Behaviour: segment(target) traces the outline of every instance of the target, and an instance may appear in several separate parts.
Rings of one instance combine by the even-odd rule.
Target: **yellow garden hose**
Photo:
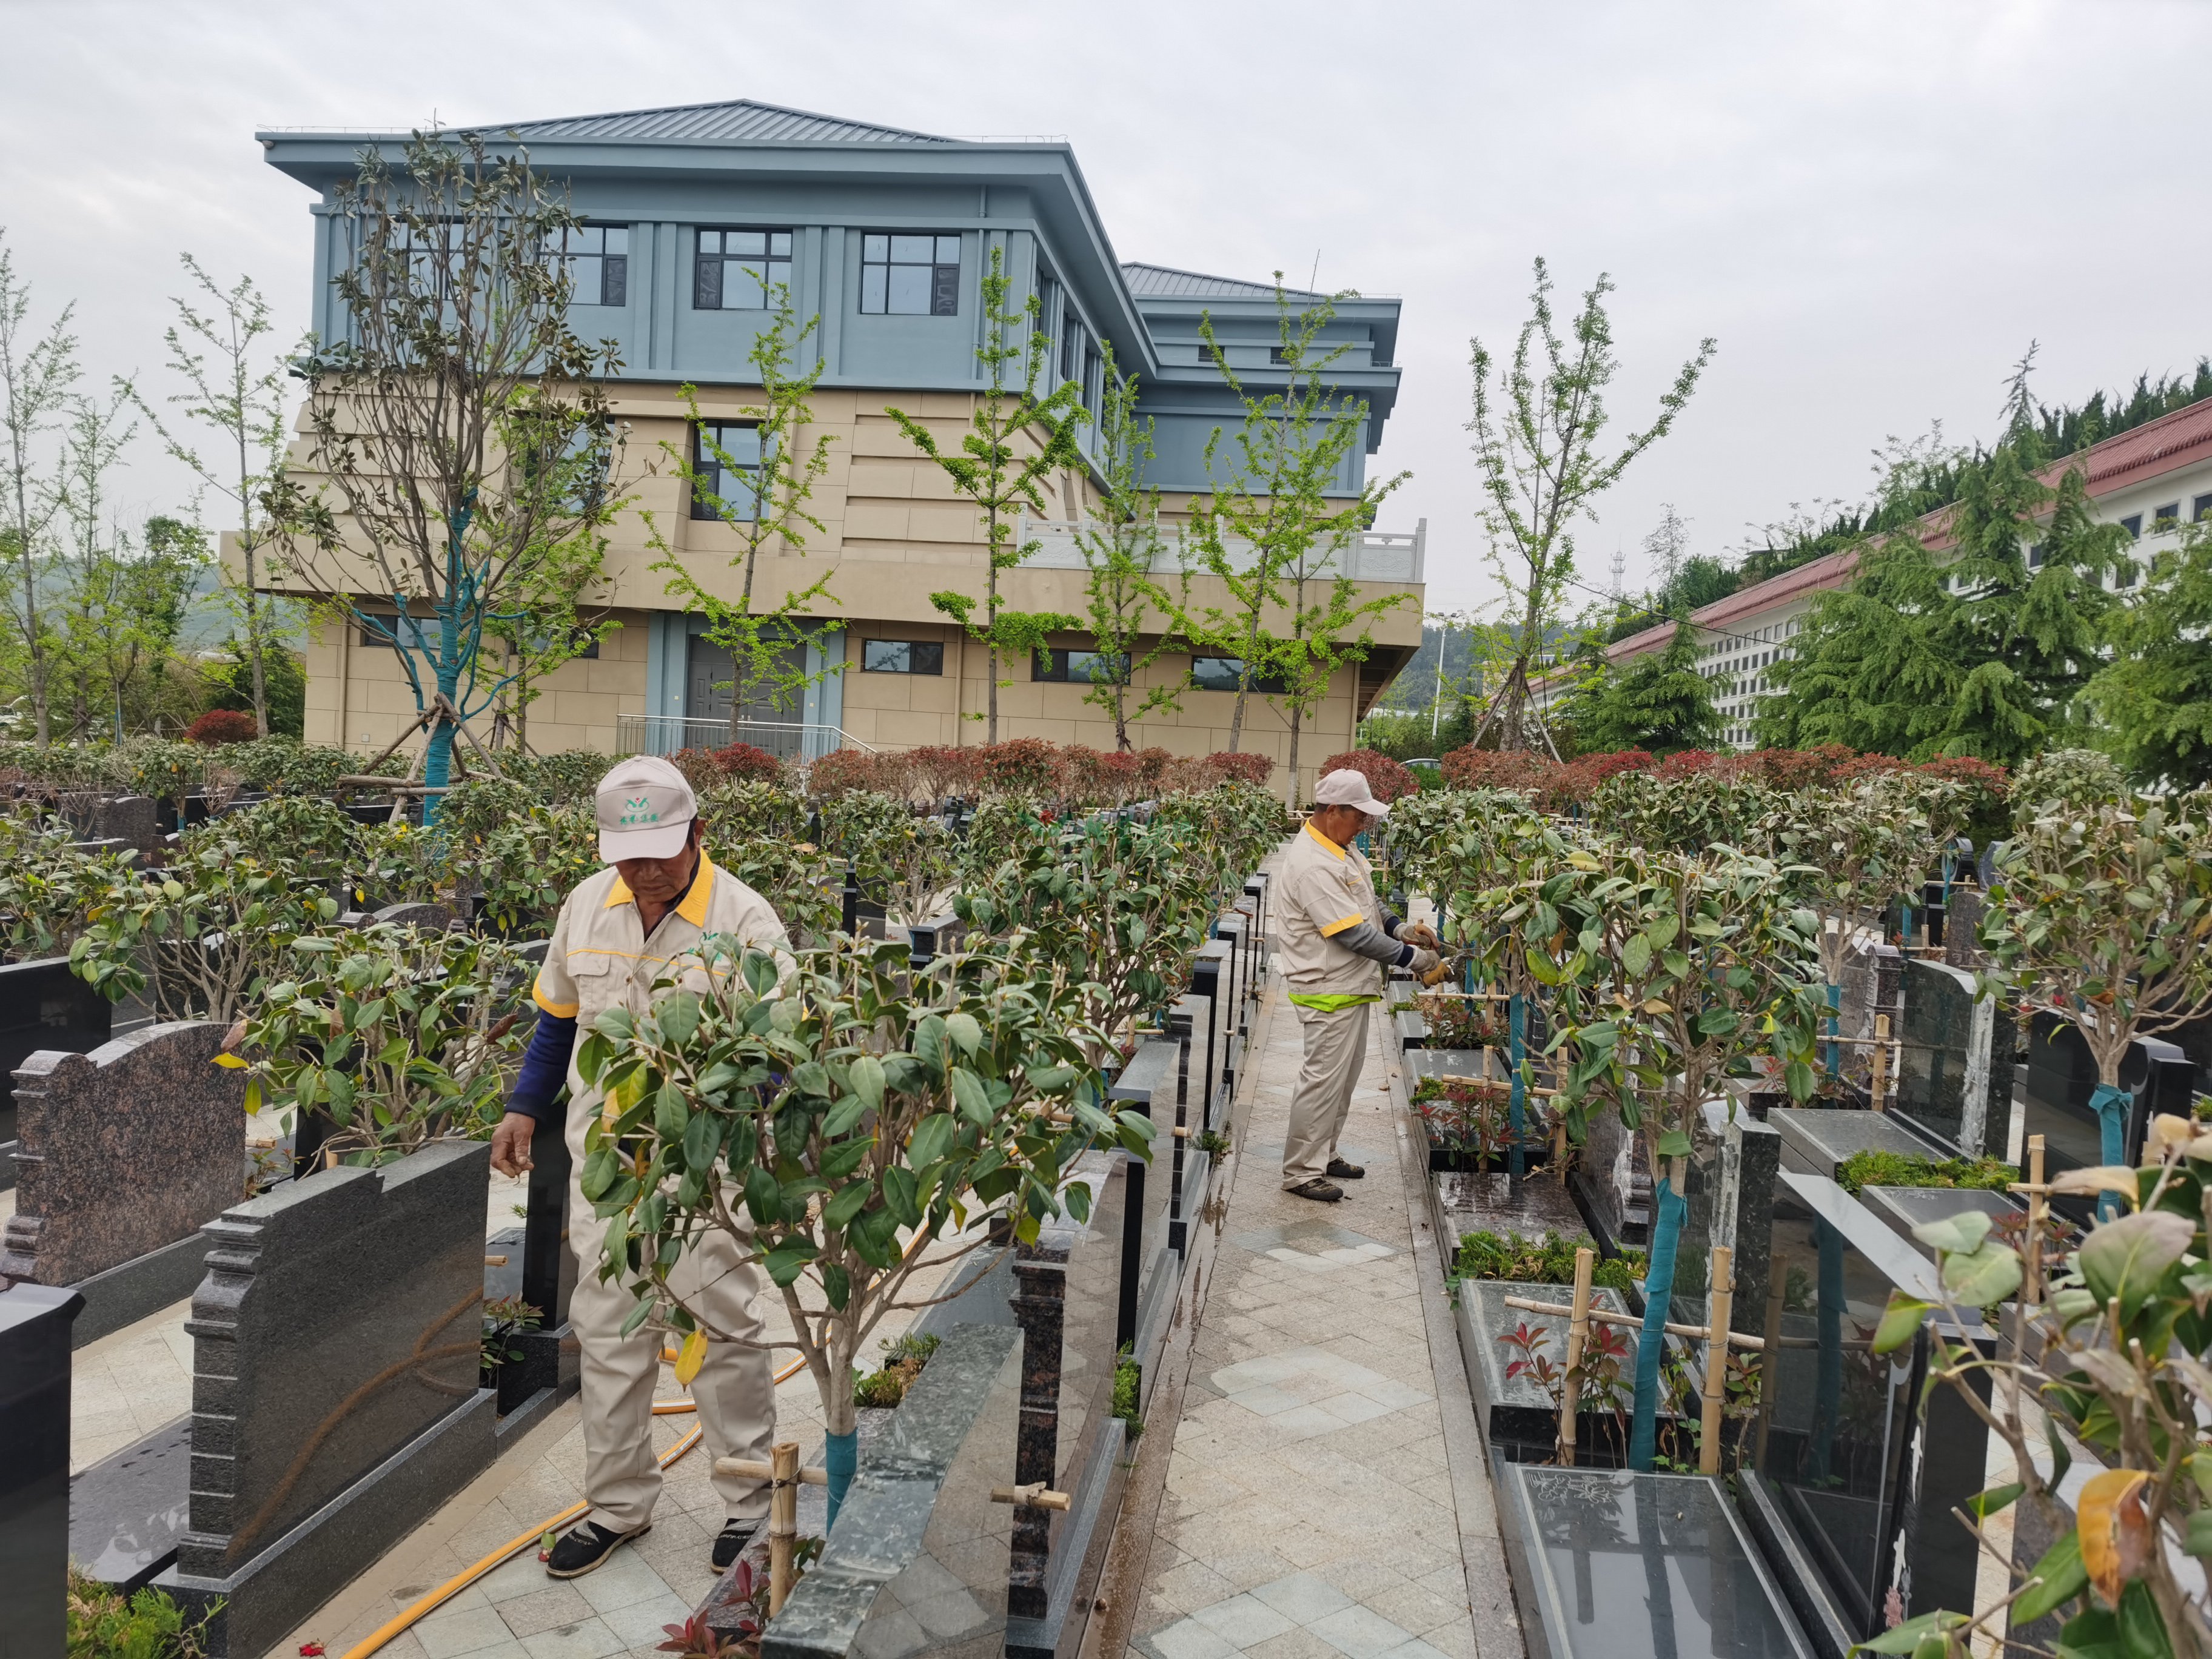
[[[343,1659],[367,1659],[422,1618],[527,1547],[538,1543],[546,1532],[556,1530],[586,1512],[589,1503],[577,1503],[550,1517],[541,1525],[506,1542],[460,1573],[416,1601],[346,1653]],[[702,1431],[696,1425],[658,1461],[665,1471],[699,1443]],[[658,1402],[652,1407],[654,1416],[696,1413],[696,1403],[688,1401]],[[773,1382],[779,1386],[804,1369],[804,1359],[796,1359],[774,1375]],[[673,1351],[664,1350],[663,1359],[673,1360]]]

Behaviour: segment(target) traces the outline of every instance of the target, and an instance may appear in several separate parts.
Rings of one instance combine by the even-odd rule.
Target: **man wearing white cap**
[[[1292,1195],[1332,1204],[1344,1196],[1337,1181],[1360,1178],[1364,1170],[1340,1158],[1337,1144],[1364,1060],[1369,1006],[1379,1001],[1383,966],[1407,967],[1423,975],[1439,965],[1437,935],[1425,925],[1407,924],[1382,909],[1375,895],[1369,863],[1352,844],[1359,834],[1388,816],[1389,806],[1374,798],[1364,774],[1343,768],[1325,775],[1316,787],[1316,807],[1286,854],[1279,880],[1284,899],[1279,951],[1291,1001],[1304,1029],[1304,1048],[1285,1145],[1283,1188]]]
[[[550,1550],[546,1570],[552,1577],[577,1577],[601,1565],[618,1546],[647,1532],[663,1480],[650,1434],[661,1335],[648,1328],[622,1334],[635,1300],[626,1290],[598,1277],[605,1226],[576,1184],[585,1166],[585,1133],[604,1103],[580,1078],[573,1058],[578,1029],[614,1006],[642,1015],[650,1006],[654,982],[710,933],[781,953],[789,943],[782,923],[762,896],[714,865],[701,843],[696,796],[682,774],[665,759],[644,757],[621,761],[598,786],[599,853],[611,866],[581,882],[562,905],[533,992],[542,1015],[492,1146],[492,1166],[510,1176],[530,1167],[531,1135],[566,1086],[565,1131],[572,1166],[568,1234],[580,1267],[569,1316],[579,1339],[587,1515]],[[713,1456],[767,1460],[774,1438],[775,1395],[766,1350],[715,1342],[690,1387],[708,1449]],[[726,1233],[711,1229],[672,1271],[672,1285],[720,1329],[757,1339],[763,1327],[753,1308],[762,1279]],[[718,1571],[735,1559],[768,1514],[769,1490],[759,1483],[718,1473],[713,1480],[727,1521],[708,1553]]]

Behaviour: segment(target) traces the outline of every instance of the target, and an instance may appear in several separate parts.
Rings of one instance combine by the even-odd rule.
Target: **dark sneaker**
[[[650,1523],[629,1533],[617,1532],[586,1520],[556,1540],[545,1565],[548,1576],[557,1578],[574,1578],[587,1574],[604,1564],[618,1546],[641,1537],[650,1530]]]
[[[1328,1180],[1316,1177],[1285,1190],[1291,1195],[1325,1203],[1334,1203],[1340,1200],[1343,1196],[1342,1189]]]
[[[713,1569],[718,1575],[726,1571],[753,1540],[763,1523],[761,1519],[730,1518],[714,1541],[710,1558]]]
[[[1341,1180],[1363,1178],[1365,1172],[1364,1167],[1352,1164],[1340,1158],[1332,1158],[1327,1167],[1326,1173],[1328,1176]]]

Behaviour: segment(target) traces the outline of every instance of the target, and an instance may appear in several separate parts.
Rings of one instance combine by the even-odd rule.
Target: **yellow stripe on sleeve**
[[[580,1003],[559,1004],[549,1000],[541,986],[533,983],[532,999],[541,1010],[556,1018],[575,1018],[580,1012]]]
[[[1365,919],[1362,914],[1356,912],[1324,927],[1320,930],[1323,937],[1332,937],[1338,933],[1358,924]]]

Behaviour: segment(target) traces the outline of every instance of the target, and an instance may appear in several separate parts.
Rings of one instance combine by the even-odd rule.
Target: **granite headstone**
[[[40,1049],[85,1053],[107,1042],[112,1035],[114,1004],[72,972],[65,956],[0,964],[0,1079],[10,1079],[0,1091],[0,1190],[15,1182],[16,1108],[13,1097],[12,1073],[30,1054]]]
[[[70,1323],[82,1303],[74,1291],[21,1284],[0,1291],[0,1655],[8,1659],[46,1659],[67,1651],[65,1612],[70,1544]]]
[[[494,1392],[477,1389],[489,1148],[482,1142],[439,1142],[378,1169],[348,1165],[317,1172],[237,1206],[208,1225],[209,1270],[185,1328],[195,1340],[191,1513],[176,1565],[155,1582],[183,1601],[225,1603],[214,1626],[217,1655],[257,1655],[352,1579],[362,1565],[414,1528],[488,1464],[495,1452]]]
[[[206,1247],[199,1229],[245,1194],[244,1072],[215,1065],[226,1028],[215,1022],[182,1022],[144,1027],[84,1054],[44,1051],[30,1055],[15,1074],[20,1119],[19,1190],[15,1210],[0,1238],[0,1279],[76,1287],[87,1300],[75,1337],[81,1346],[191,1295],[202,1276]]]
[[[1894,1109],[1911,1116],[1920,1127],[1967,1157],[1979,1157],[1990,1142],[1993,1125],[1999,1138],[2009,1120],[2013,1026],[2002,997],[1977,998],[1972,975],[1945,963],[1915,958],[1905,963],[1903,1019],[1896,1057]]]

